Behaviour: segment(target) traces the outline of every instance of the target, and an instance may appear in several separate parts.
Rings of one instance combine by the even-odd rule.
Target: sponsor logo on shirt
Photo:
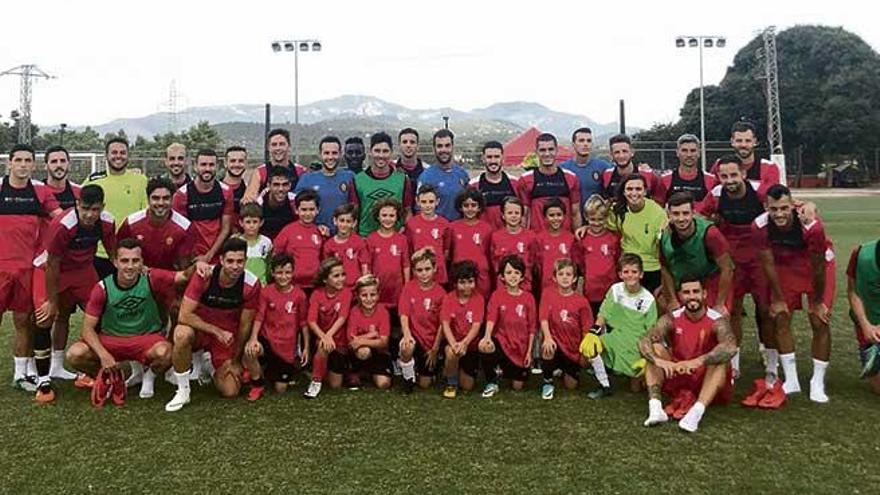
[[[173,237],[169,236],[170,237],[166,237],[165,241],[166,245],[170,246],[174,244],[174,240]],[[141,237],[140,235],[139,237]]]

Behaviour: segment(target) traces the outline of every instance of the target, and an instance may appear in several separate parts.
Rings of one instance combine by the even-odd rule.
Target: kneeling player
[[[861,378],[869,378],[874,394],[880,394],[880,250],[880,242],[876,240],[857,246],[853,251],[847,267],[848,295],[851,310],[850,314],[856,327],[856,336],[858,340],[862,367]]]
[[[499,377],[495,369],[500,366],[504,378],[511,379],[514,390],[520,390],[524,387],[532,359],[532,348],[536,331],[537,317],[536,305],[533,296],[521,287],[525,280],[526,265],[518,255],[506,255],[501,259],[498,268],[503,286],[498,288],[490,298],[486,315],[486,331],[478,346],[487,383],[481,395],[485,398],[493,397],[499,390]]]
[[[687,275],[681,280],[677,295],[682,307],[661,318],[639,342],[639,350],[647,362],[646,372],[649,400],[649,416],[644,425],[650,426],[666,422],[669,416],[679,420],[679,427],[688,432],[695,432],[708,404],[728,404],[733,397],[733,377],[729,362],[736,352],[736,341],[726,317],[706,305],[707,292],[698,278]],[[661,391],[672,397],[672,401],[664,410],[661,400]]]
[[[270,264],[271,283],[260,291],[259,304],[254,320],[253,328],[245,348],[243,363],[249,371],[252,378],[252,387],[247,396],[248,401],[257,401],[264,393],[266,380],[272,382],[277,393],[285,393],[296,369],[297,359],[300,366],[305,366],[309,358],[309,334],[306,324],[308,310],[306,296],[301,289],[293,285],[294,261],[289,255],[281,253],[272,257]],[[297,356],[300,334],[303,338],[301,355]]]
[[[441,321],[446,342],[445,351],[444,374],[447,379],[443,394],[444,398],[455,398],[459,385],[464,390],[469,391],[473,389],[479,364],[478,337],[485,310],[483,297],[476,289],[479,272],[477,265],[471,261],[460,261],[452,266],[450,277],[454,289],[444,296],[441,307]]]
[[[557,260],[553,267],[553,278],[557,287],[547,287],[542,294],[539,315],[543,341],[541,352],[543,362],[541,367],[544,377],[544,383],[542,389],[542,399],[549,400],[554,397],[554,372],[558,369],[563,371],[565,387],[570,390],[576,389],[583,358],[579,350],[580,342],[593,323],[592,311],[586,298],[576,291],[577,278],[574,263],[568,258]]]
[[[108,276],[93,287],[85,311],[80,342],[74,343],[67,352],[67,359],[76,369],[94,377],[98,368],[113,368],[121,361],[135,361],[149,368],[144,374],[139,395],[142,399],[153,397],[155,377],[170,368],[172,347],[163,334],[164,324],[160,309],[161,304],[176,297],[177,287],[185,284],[195,269],[196,265],[183,272],[174,272],[155,268],[145,269],[141,245],[136,239],[128,238],[120,242],[114,257],[115,275]]]
[[[640,283],[644,273],[641,259],[637,254],[625,253],[618,262],[618,272],[621,282],[616,283],[609,289],[601,306],[595,324],[582,342],[580,349],[582,353],[590,362],[601,387],[589,393],[588,398],[599,399],[611,394],[611,389],[606,370],[606,365],[616,372],[631,378],[631,386],[636,391],[642,384],[636,379],[644,373],[645,360],[639,354],[638,345],[639,339],[657,322],[657,310],[654,296]]]
[[[337,389],[341,387],[344,375],[348,369],[349,357],[347,336],[345,326],[351,307],[352,295],[350,290],[346,285],[348,278],[344,263],[339,258],[331,256],[322,261],[316,281],[317,288],[311,294],[307,321],[316,341],[316,347],[313,362],[312,379],[304,396],[311,399],[317,397],[321,390],[325,376],[330,389]],[[351,214],[339,215],[340,219]]]
[[[441,286],[435,281],[437,262],[436,254],[429,248],[423,248],[412,255],[411,262],[415,278],[406,284],[401,294],[398,305],[402,334],[399,363],[403,376],[405,393],[411,393],[417,377],[419,386],[424,389],[429,387],[436,373],[439,351],[443,336],[440,326],[440,309],[445,293]]]
[[[255,275],[245,270],[247,243],[243,239],[234,238],[224,241],[219,250],[220,265],[215,265],[209,277],[192,277],[184,294],[177,325],[174,330],[174,345],[172,358],[177,386],[177,392],[165,408],[169,412],[177,411],[190,402],[190,387],[189,376],[193,349],[205,349],[210,352],[212,363],[216,371],[213,377],[214,384],[222,397],[236,397],[241,389],[241,357],[244,344],[251,333],[252,322],[259,302],[260,284]]]
[[[365,372],[370,374],[376,387],[380,389],[388,389],[391,385],[392,368],[388,345],[390,333],[390,319],[388,310],[383,305],[379,304],[379,281],[374,275],[364,275],[358,279],[355,285],[355,294],[359,303],[351,309],[347,323],[346,334],[350,349],[354,354],[351,360],[352,370],[358,374]]]

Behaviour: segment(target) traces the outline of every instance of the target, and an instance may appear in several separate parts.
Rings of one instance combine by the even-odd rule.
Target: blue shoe
[[[498,383],[487,383],[481,395],[484,398],[490,398],[497,394],[500,389]]]
[[[872,377],[880,373],[880,344],[871,344],[859,350],[860,358],[862,363],[862,367],[860,375],[861,379]]]
[[[555,387],[553,383],[548,382],[543,384],[541,391],[541,396],[543,400],[552,400],[554,397]]]

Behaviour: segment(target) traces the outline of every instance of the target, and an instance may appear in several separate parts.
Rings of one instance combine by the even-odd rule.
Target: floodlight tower
[[[54,78],[43,71],[35,65],[29,64],[16,67],[0,73],[0,77],[8,75],[19,76],[21,80],[20,92],[19,127],[19,131],[18,142],[28,145],[31,141],[31,114],[32,86],[33,80],[41,78],[47,79]]]

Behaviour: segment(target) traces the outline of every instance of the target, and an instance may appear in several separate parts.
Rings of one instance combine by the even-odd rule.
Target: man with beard
[[[421,174],[427,168],[418,156],[419,136],[418,132],[412,128],[408,127],[401,130],[398,135],[398,143],[400,151],[400,156],[394,163],[395,167],[402,171],[408,176],[413,187],[413,196],[417,192],[415,189],[418,183]]]
[[[412,214],[413,199],[412,188],[408,177],[403,173],[391,167],[392,139],[386,132],[377,132],[370,137],[370,144],[371,166],[356,175],[354,181],[354,196],[358,205],[358,232],[364,238],[378,229],[379,225],[373,211],[374,205],[387,198],[393,198],[402,204],[403,213],[398,220],[398,227],[402,226]]]
[[[738,121],[732,125],[730,142],[736,154],[742,162],[746,180],[757,182],[756,190],[763,193],[771,186],[780,183],[780,171],[778,165],[772,162],[762,159],[758,161],[755,155],[755,150],[758,145],[758,139],[755,127],[752,123],[745,121]],[[720,162],[716,162],[712,169],[713,174],[718,175]]]
[[[268,188],[256,202],[262,207],[262,225],[259,233],[274,241],[275,237],[289,224],[296,220],[295,195],[291,190],[289,176],[284,168],[275,166],[269,170]]]
[[[678,309],[682,303],[676,296],[676,290],[685,276],[695,276],[702,282],[708,305],[720,314],[727,316],[734,271],[729,244],[717,227],[703,217],[695,216],[694,199],[689,192],[678,192],[671,196],[667,205],[669,223],[662,233],[660,242],[661,256],[661,270],[664,292],[668,309]]]
[[[728,363],[736,350],[736,340],[725,317],[705,305],[706,293],[698,277],[686,277],[681,280],[678,292],[682,307],[662,317],[639,342],[639,350],[647,362],[645,376],[649,399],[649,417],[644,423],[646,427],[667,422],[669,416],[679,420],[679,428],[691,434],[697,430],[706,408],[712,404],[728,404],[733,396],[733,379]],[[674,399],[664,409],[661,401],[663,392]]]
[[[671,196],[679,192],[688,192],[697,204],[701,203],[707,194],[718,182],[713,174],[704,173],[699,163],[700,143],[699,139],[693,134],[684,134],[677,139],[676,154],[680,165],[674,170],[665,172],[660,178],[660,186],[659,190],[663,193],[662,202],[666,203]]]
[[[232,190],[234,215],[232,220],[233,229],[236,229],[238,225],[238,218],[241,206],[241,202],[247,188],[247,183],[242,179],[247,167],[247,150],[241,146],[231,146],[226,149],[225,156],[225,174],[222,182]]]
[[[570,171],[578,177],[581,197],[584,201],[594,194],[602,194],[602,179],[604,172],[613,166],[605,160],[591,156],[593,141],[592,130],[588,127],[581,127],[572,133],[572,147],[575,153],[574,157],[560,164],[560,168]],[[584,224],[586,224],[586,215],[584,214]]]
[[[363,164],[366,158],[365,146],[363,140],[359,137],[349,137],[344,144],[344,160],[347,168],[355,174],[360,173],[363,169]]]
[[[308,170],[304,167],[291,161],[290,155],[291,145],[291,137],[289,131],[277,127],[268,133],[267,146],[269,151],[270,163],[258,166],[248,184],[242,202],[247,203],[256,201],[260,194],[268,185],[269,168],[273,166],[282,166],[286,171],[292,188],[296,187],[299,180]]]
[[[194,234],[191,222],[179,212],[173,210],[171,206],[173,194],[176,189],[169,178],[152,178],[147,185],[148,208],[134,213],[125,218],[117,234],[118,239],[132,238],[138,240],[144,264],[149,267],[172,271],[182,269],[190,265]]]
[[[242,366],[241,361],[244,346],[250,333],[254,316],[259,302],[260,284],[256,276],[244,268],[246,260],[247,244],[243,239],[233,238],[225,241],[219,251],[219,264],[214,266],[210,276],[205,278],[198,276],[190,279],[181,304],[178,324],[173,331],[174,341],[172,359],[178,390],[164,408],[169,412],[178,411],[190,402],[190,369],[193,364],[193,349],[209,350],[215,370],[213,382],[221,396],[229,398],[237,396],[241,387]]]
[[[105,153],[107,164],[106,170],[93,173],[83,185],[95,184],[101,187],[104,192],[104,210],[110,213],[115,219],[123,219],[135,212],[147,207],[146,188],[148,178],[144,175],[127,169],[129,162],[129,146],[127,140],[121,137],[116,137],[107,141],[105,148]],[[95,259],[95,267],[99,278],[103,278],[114,272],[115,268],[111,262],[103,245],[99,245]]]
[[[233,210],[232,192],[230,188],[216,179],[217,155],[212,149],[199,150],[196,159],[195,170],[196,176],[192,183],[183,186],[176,191],[172,200],[173,209],[191,221],[195,236],[193,252],[197,260],[208,262],[215,260],[219,249],[230,233]]]
[[[166,148],[165,153],[164,163],[167,170],[167,176],[172,182],[176,189],[190,183],[192,179],[186,171],[187,151],[185,146],[180,143],[173,143]]]
[[[326,227],[332,236],[336,234],[336,228],[333,221],[333,212],[340,206],[354,201],[353,190],[354,173],[350,170],[339,169],[341,145],[340,140],[334,136],[326,136],[319,142],[319,150],[322,166],[321,170],[306,174],[299,182],[294,192],[298,193],[308,189],[314,190],[320,197],[320,207],[316,220],[316,224]]]
[[[60,146],[54,146],[47,149],[44,158],[47,174],[46,186],[51,190],[63,210],[74,207],[82,186],[69,180],[69,171],[70,165],[69,154],[67,150]]]
[[[455,201],[458,195],[465,190],[470,180],[468,173],[458,164],[453,163],[454,139],[453,133],[447,129],[439,129],[433,136],[433,147],[437,163],[426,169],[419,177],[418,188],[425,184],[431,184],[435,189],[438,201],[436,211],[439,215],[450,221],[460,219],[460,214],[455,208]]]
[[[543,209],[545,202],[551,198],[557,198],[564,204],[564,211],[571,213],[565,219],[561,230],[570,231],[580,228],[582,224],[581,199],[578,177],[572,172],[562,169],[556,164],[557,148],[557,140],[552,134],[544,133],[536,138],[536,150],[540,166],[536,169],[525,172],[518,181],[519,195],[528,211],[529,224],[532,230],[539,232],[546,230]]]
[[[486,171],[470,181],[469,188],[478,190],[483,197],[485,206],[480,218],[496,230],[504,227],[502,216],[502,207],[505,197],[518,197],[518,179],[511,177],[503,170],[503,145],[497,141],[489,141],[482,147],[482,160]]]
[[[632,148],[632,140],[628,135],[620,134],[610,137],[609,144],[614,167],[603,172],[603,196],[608,199],[612,199],[616,197],[618,187],[625,177],[637,173],[644,177],[647,187],[646,196],[652,198],[662,206],[662,201],[657,201],[659,182],[655,174],[650,169],[642,170],[633,163],[634,152]]]

